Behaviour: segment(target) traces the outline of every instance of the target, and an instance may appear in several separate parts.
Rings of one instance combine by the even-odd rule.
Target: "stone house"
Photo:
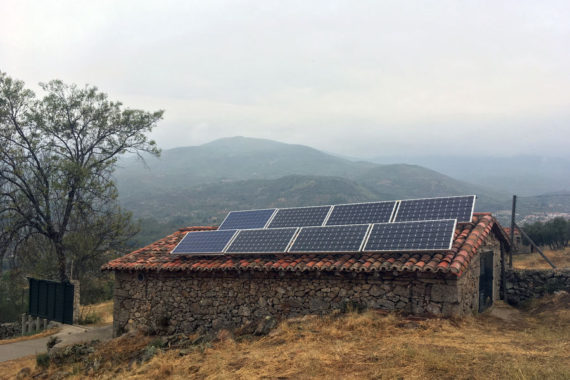
[[[524,254],[533,252],[532,246],[530,245],[524,245],[522,236],[518,228],[515,227],[514,233],[513,246],[513,254]],[[509,237],[509,241],[510,240],[511,228],[509,227],[504,227],[505,234]]]
[[[510,247],[508,238],[495,218],[490,213],[474,213],[471,223],[457,223],[451,250],[446,252],[329,254],[297,254],[201,256],[171,255],[171,251],[189,231],[213,230],[217,227],[192,227],[182,229],[152,244],[105,264],[101,269],[115,272],[114,315],[114,336],[119,335],[127,329],[134,328],[142,330],[168,333],[236,327],[269,316],[282,318],[311,314],[323,314],[352,305],[424,315],[447,316],[462,316],[482,311],[502,296],[504,280],[504,258]]]

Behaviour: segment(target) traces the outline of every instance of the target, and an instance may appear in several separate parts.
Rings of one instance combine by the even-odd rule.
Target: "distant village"
[[[562,217],[570,221],[570,213],[560,212],[535,212],[519,219],[517,215],[517,222],[520,226],[524,226],[526,224],[531,224],[537,222],[546,222],[553,219],[557,217]],[[510,223],[511,214],[511,210],[497,210],[494,214],[499,221],[503,226],[508,226]]]

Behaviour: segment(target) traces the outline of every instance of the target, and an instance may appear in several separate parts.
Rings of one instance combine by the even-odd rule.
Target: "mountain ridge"
[[[123,160],[115,173],[122,207],[133,211],[135,217],[143,219],[143,235],[148,235],[148,239],[140,242],[145,244],[151,236],[150,230],[158,231],[167,226],[172,229],[193,224],[218,224],[229,210],[274,207],[288,207],[458,195],[477,194],[476,210],[489,211],[502,215],[510,210],[510,197],[508,193],[492,189],[480,184],[461,181],[431,169],[411,164],[392,164],[384,165],[361,161],[353,161],[335,156],[304,145],[282,143],[270,140],[234,137],[216,140],[199,146],[181,147],[164,151],[161,158],[146,158],[146,168],[134,159]],[[535,206],[548,207],[548,201],[541,198],[532,201],[524,210],[530,210]]]

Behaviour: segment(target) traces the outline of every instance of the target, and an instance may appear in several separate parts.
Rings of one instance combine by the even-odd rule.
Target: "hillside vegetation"
[[[510,194],[495,190],[489,182],[470,183],[458,180],[418,165],[400,164],[383,165],[367,162],[358,162],[334,156],[305,146],[280,143],[276,141],[239,137],[221,139],[207,144],[166,150],[159,159],[148,157],[145,165],[134,158],[123,160],[115,174],[120,192],[120,201],[125,208],[134,212],[135,217],[140,218],[142,231],[130,244],[135,247],[147,244],[181,227],[191,225],[214,225],[220,223],[229,210],[313,205],[473,194],[477,194],[476,211],[492,211],[504,224],[510,221]],[[519,199],[518,219],[536,212],[570,212],[570,193],[561,192]]]
[[[218,197],[231,195],[235,199],[248,196],[252,186],[262,186],[258,193],[263,193],[266,197],[262,204],[283,201],[283,192],[291,192],[300,182],[289,183],[288,178],[301,178],[307,183],[318,183],[321,187],[328,186],[329,192],[338,194],[341,199],[350,199],[355,196],[363,200],[369,195],[377,199],[396,199],[422,196],[459,195],[478,193],[483,202],[498,204],[495,198],[506,195],[494,192],[481,186],[459,181],[420,166],[402,164],[382,165],[365,162],[355,162],[327,154],[306,146],[286,144],[268,140],[236,137],[222,139],[199,146],[179,148],[164,151],[161,158],[146,158],[146,167],[136,159],[124,160],[116,173],[121,198],[124,204],[141,216],[154,215],[163,200],[180,197],[202,199],[205,191],[210,192],[216,187]],[[339,186],[329,181],[335,179],[348,187]],[[299,199],[286,199],[289,205],[294,205]],[[319,202],[319,193],[309,201]],[[354,189],[358,189],[359,194],[354,194]]]
[[[284,207],[381,200],[472,194],[478,194],[477,209],[490,211],[509,208],[509,196],[480,185],[459,181],[421,166],[401,164],[381,165],[368,162],[356,162],[334,156],[305,146],[286,144],[268,140],[235,137],[222,139],[204,145],[172,149],[164,151],[161,158],[146,158],[146,167],[134,158],[123,160],[115,174],[118,184],[121,203],[125,208],[134,212],[135,216],[142,219],[143,230],[133,245],[145,244],[182,226],[219,223],[229,210],[271,207]]]
[[[478,316],[459,319],[426,319],[369,311],[360,314],[355,312],[325,316],[314,316],[285,320],[265,337],[234,334],[224,330],[211,340],[194,335],[166,339],[134,335],[127,335],[107,343],[90,346],[79,346],[69,351],[69,355],[46,367],[36,367],[34,357],[0,364],[0,378],[10,378],[20,372],[23,378],[82,378],[87,376],[103,379],[127,378],[131,379],[254,379],[269,378],[292,379],[305,378],[350,379],[373,378],[404,379],[569,379],[570,372],[570,294],[561,292],[533,302],[520,311],[499,302],[491,311]],[[173,348],[180,341],[189,342],[184,347]]]

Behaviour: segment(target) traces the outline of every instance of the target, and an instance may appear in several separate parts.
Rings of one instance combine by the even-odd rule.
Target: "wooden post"
[[[506,260],[505,253],[505,245],[502,241],[500,244],[501,262],[501,282],[500,291],[501,299],[506,300],[506,281],[505,260]]]
[[[515,244],[514,235],[515,229],[516,223],[515,225],[516,206],[516,202],[517,196],[513,194],[512,206],[511,225],[510,236],[511,248],[509,252],[509,267],[512,268],[513,261],[512,258],[512,253],[515,248]]]

